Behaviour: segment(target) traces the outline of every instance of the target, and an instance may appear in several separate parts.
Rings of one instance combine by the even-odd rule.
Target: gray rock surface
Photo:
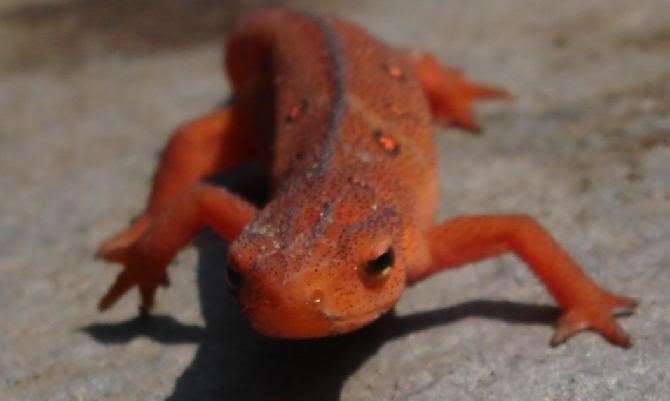
[[[391,401],[502,400],[670,400],[670,103],[670,2],[663,0],[516,0],[283,2],[202,0],[198,1],[0,0],[0,397],[4,400],[244,400],[251,399]],[[435,138],[441,155],[442,218],[463,214],[523,211],[541,220],[602,286],[641,299],[639,312],[621,322],[636,340],[632,350],[616,349],[594,334],[582,334],[556,349],[547,345],[555,312],[544,290],[515,257],[498,258],[437,276],[408,290],[393,315],[356,334],[322,341],[289,343],[260,338],[251,331],[224,290],[222,272],[223,244],[207,232],[171,266],[173,287],[160,293],[156,319],[136,319],[136,297],[128,296],[110,312],[98,315],[95,304],[118,270],[91,258],[98,241],[125,226],[143,204],[157,154],[174,126],[215,107],[229,91],[220,70],[222,33],[238,13],[262,4],[282,4],[341,15],[363,25],[392,44],[427,49],[477,79],[507,88],[516,97],[513,103],[485,105],[479,109],[486,135],[470,136],[448,130]]]

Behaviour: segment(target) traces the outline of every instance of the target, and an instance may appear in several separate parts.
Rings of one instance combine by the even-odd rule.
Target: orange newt
[[[594,330],[616,345],[630,346],[630,338],[613,316],[634,311],[637,301],[612,294],[596,285],[537,222],[526,215],[487,215],[458,217],[435,225],[433,221],[437,203],[437,172],[431,125],[433,121],[473,131],[479,129],[472,116],[472,103],[480,99],[508,98],[507,92],[467,81],[459,72],[439,64],[432,56],[389,48],[359,28],[340,20],[284,11],[263,11],[243,18],[228,41],[226,67],[236,96],[230,105],[177,129],[162,154],[145,211],[128,229],[102,243],[97,256],[124,266],[116,281],[99,303],[100,310],[107,309],[131,288],[138,286],[143,310],[151,309],[157,287],[168,284],[166,267],[176,254],[204,227],[209,227],[230,243],[227,273],[245,315],[258,333],[285,338],[311,338],[350,332],[369,323],[394,307],[405,287],[438,272],[512,251],[523,260],[549,291],[562,310],[551,344],[558,344],[581,330]],[[261,209],[225,189],[203,182],[203,178],[251,161],[263,161],[271,178],[270,201]]]

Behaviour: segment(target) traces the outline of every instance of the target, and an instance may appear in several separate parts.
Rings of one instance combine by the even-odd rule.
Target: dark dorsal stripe
[[[330,24],[324,19],[315,15],[307,14],[308,17],[317,24],[325,36],[327,56],[332,63],[332,73],[330,78],[334,86],[334,90],[331,115],[326,128],[324,146],[322,156],[318,167],[315,172],[316,175],[321,176],[327,171],[330,160],[332,158],[337,141],[341,122],[344,115],[344,96],[346,80],[345,77],[345,68],[343,54],[338,36],[333,30]]]

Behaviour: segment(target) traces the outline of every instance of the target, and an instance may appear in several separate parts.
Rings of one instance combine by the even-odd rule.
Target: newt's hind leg
[[[453,125],[474,132],[480,131],[480,127],[474,119],[472,109],[474,101],[490,99],[510,99],[509,94],[503,90],[473,82],[467,81],[461,72],[448,66],[442,65],[431,55],[412,52],[408,52],[407,57],[428,98],[433,116],[436,121],[445,125]]]
[[[509,252],[514,253],[524,261],[535,275],[544,285],[563,311],[551,343],[555,346],[581,330],[594,330],[616,345],[626,347],[631,345],[629,336],[618,324],[613,316],[632,312],[636,305],[635,300],[610,293],[596,285],[580,268],[560,246],[535,220],[523,215],[510,215],[506,216],[481,216],[459,217],[431,228],[427,234],[427,238],[433,265],[420,272],[415,272],[414,277],[408,277],[414,282],[438,271]]]
[[[186,124],[177,130],[163,151],[153,182],[153,186],[145,209],[141,216],[134,221],[129,228],[105,241],[98,247],[97,256],[108,260],[113,253],[130,245],[145,232],[155,218],[163,213],[184,192],[205,177],[233,167],[256,157],[256,152],[252,144],[254,137],[245,118],[234,104],[222,110],[218,111]]]

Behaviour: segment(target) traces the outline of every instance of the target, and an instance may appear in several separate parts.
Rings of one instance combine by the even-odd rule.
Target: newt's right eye
[[[387,246],[379,249],[375,253],[378,255],[372,259],[366,261],[361,265],[359,270],[362,274],[363,281],[370,286],[376,286],[382,284],[388,277],[395,263],[395,256],[393,248],[390,246]]]
[[[226,264],[226,269],[225,267],[226,275],[226,281],[231,290],[235,291],[239,289],[243,284],[244,278],[240,272],[238,271],[238,267],[234,261],[229,258]]]
[[[387,250],[377,257],[365,263],[365,269],[368,274],[375,276],[383,276],[387,275],[393,266],[395,257],[394,256],[393,248],[389,247]]]

